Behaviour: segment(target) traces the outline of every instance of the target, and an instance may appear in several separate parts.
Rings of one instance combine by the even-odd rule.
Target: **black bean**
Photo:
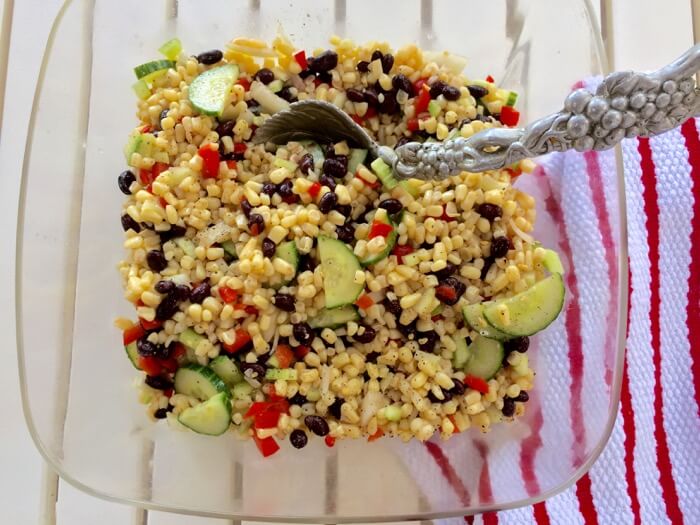
[[[337,195],[333,192],[325,192],[320,199],[318,205],[319,209],[322,213],[326,214],[330,213],[334,209],[337,204],[338,200]]]
[[[393,77],[392,82],[393,87],[397,90],[402,90],[408,94],[409,98],[413,97],[415,93],[413,84],[410,81],[404,74],[398,74]]]
[[[217,125],[216,131],[219,137],[229,136],[233,136],[233,131],[236,121],[234,120],[227,121],[221,122]],[[220,151],[222,151],[220,147]]]
[[[158,408],[154,413],[154,418],[159,419],[164,419],[166,418],[169,411],[167,408]]]
[[[500,236],[493,239],[491,243],[490,252],[492,257],[498,258],[505,257],[509,249],[509,241],[507,237]]]
[[[286,179],[278,185],[277,190],[279,194],[283,199],[290,196],[294,195],[293,190],[293,183],[291,179]]]
[[[328,424],[324,418],[320,416],[314,415],[309,415],[304,418],[304,422],[308,429],[317,435],[322,437],[327,435],[330,430]]]
[[[168,117],[169,109],[165,109],[160,113],[159,118],[159,124],[163,119]]]
[[[276,93],[279,97],[291,103],[297,101],[297,97],[292,93],[291,88],[290,86],[284,86],[280,91]]]
[[[394,91],[385,92],[383,101],[379,104],[379,112],[391,115],[392,114],[396,114],[400,108],[398,103],[396,99],[396,95]]]
[[[137,340],[137,351],[140,356],[147,357],[151,357],[156,356],[159,352],[158,345],[152,343],[145,338]]]
[[[301,79],[305,79],[311,76],[314,76],[314,72],[309,69],[305,69],[300,72],[299,75]]]
[[[337,185],[337,183],[331,176],[324,174],[322,174],[319,179],[319,183],[323,186],[327,186],[333,192]]]
[[[266,371],[266,366],[260,363],[250,363],[242,362],[239,366],[244,375],[248,376],[248,377],[261,379],[264,378]],[[250,373],[246,372],[250,371]]]
[[[512,399],[516,402],[525,402],[529,401],[529,395],[525,390],[521,391],[517,397],[516,397]]]
[[[431,331],[419,332],[416,333],[416,337],[420,350],[427,352],[432,352],[434,349],[436,344],[439,339],[439,336],[436,331],[430,330]]]
[[[159,272],[166,268],[168,264],[163,251],[159,250],[151,250],[146,253],[146,258],[149,268],[155,272]]]
[[[121,224],[124,231],[128,231],[130,229],[137,233],[140,232],[141,228],[138,222],[136,222],[129,214],[125,214],[121,216]]]
[[[352,212],[352,207],[350,204],[346,204],[342,205],[338,203],[335,207],[335,210],[342,215],[347,218],[351,218]]]
[[[314,271],[316,265],[316,261],[311,257],[307,254],[300,256],[298,271],[300,272],[309,271]]]
[[[246,218],[249,218],[253,207],[245,197],[241,201],[240,206]]]
[[[466,285],[455,277],[450,276],[440,282],[438,287],[436,289],[436,297],[443,303],[451,306],[457,303],[466,290]],[[448,292],[449,288],[453,293]]]
[[[453,86],[447,85],[442,89],[442,94],[446,100],[450,101],[454,101],[458,100],[461,96],[461,91],[457,88]]]
[[[273,297],[273,304],[281,310],[289,312],[295,312],[295,300],[293,295],[277,292]]]
[[[308,442],[308,438],[306,432],[300,429],[294,429],[291,433],[289,439],[292,446],[297,449],[301,449],[305,447]]]
[[[490,222],[492,222],[497,218],[502,216],[502,210],[500,206],[494,204],[488,203],[482,203],[476,207],[476,211],[484,218]]]
[[[262,240],[262,251],[264,256],[270,258],[274,256],[276,249],[276,243],[267,237]]]
[[[305,154],[302,158],[300,162],[300,169],[302,173],[307,175],[313,171],[315,165],[313,156],[310,154]]]
[[[391,198],[387,199],[381,201],[377,206],[386,210],[388,214],[392,215],[397,214],[401,212],[403,208],[401,202],[396,199]]]
[[[147,375],[145,379],[145,384],[155,389],[160,390],[167,390],[173,388],[173,382],[166,377],[160,376],[155,376]]]
[[[161,300],[161,301],[156,308],[155,319],[162,321],[170,320],[179,309],[177,297],[176,293],[171,293]]]
[[[376,363],[377,359],[381,356],[378,352],[369,352],[365,357],[366,364],[367,363]]]
[[[252,235],[258,235],[263,232],[265,228],[265,224],[264,217],[257,213],[251,213],[249,217],[248,224],[248,229]]]
[[[349,223],[344,223],[346,224],[336,226],[336,233],[339,240],[347,244],[352,244],[355,240],[355,227]]]
[[[439,399],[432,391],[433,390],[428,390],[428,392],[427,396],[430,400],[431,402],[436,403],[445,403],[451,400],[452,398],[452,394],[448,391],[441,389],[444,397],[443,399]]]
[[[269,182],[265,182],[263,185],[261,192],[264,194],[271,196],[275,194],[277,191],[277,185],[273,183]]]
[[[359,332],[352,336],[354,340],[360,343],[365,344],[372,342],[376,336],[376,330],[368,325],[361,323],[360,327],[365,329],[361,334]]]
[[[397,328],[402,335],[408,340],[416,339],[417,335],[416,324],[414,320],[414,322],[408,324],[408,325],[397,323]]]
[[[394,316],[399,317],[403,311],[400,305],[400,301],[398,298],[392,299],[385,297],[382,303],[387,311],[393,314]]]
[[[290,404],[301,406],[306,403],[307,403],[307,398],[303,395],[298,392],[288,400]]]
[[[369,71],[369,62],[367,61],[361,61],[357,63],[356,69],[361,72],[365,73]]]
[[[211,286],[208,281],[209,280],[205,280],[193,288],[190,294],[190,301],[193,303],[201,304],[206,298],[210,296],[211,292]]]
[[[380,60],[382,59],[383,55],[383,54],[380,50],[376,49],[378,50],[374,50],[371,56],[371,61]]]
[[[460,396],[464,395],[465,391],[465,387],[463,382],[456,378],[452,378],[454,385],[449,391],[453,396]]]
[[[484,258],[484,265],[482,268],[480,279],[483,280],[485,279],[488,272],[491,267],[495,261],[495,258],[491,256]]]
[[[448,261],[446,267],[441,270],[433,273],[437,277],[438,281],[442,281],[453,275],[458,269],[458,266]]]
[[[344,401],[341,397],[336,397],[334,401],[328,408],[328,412],[334,417],[339,421],[341,417],[341,408]]]
[[[364,95],[362,91],[358,89],[354,88],[349,88],[346,92],[347,98],[352,102],[360,103],[364,101]]]
[[[394,64],[394,56],[391,54],[386,54],[381,58],[382,69],[385,74],[389,74]]]
[[[328,50],[313,58],[313,59],[309,64],[309,68],[316,73],[328,72],[337,66],[338,62],[338,56],[336,52]]]
[[[444,82],[439,80],[434,82],[430,85],[430,94],[431,98],[436,99],[439,95],[443,94],[443,89],[448,85]]]
[[[346,156],[337,156],[339,157],[326,158],[323,164],[323,173],[332,177],[341,178],[345,176],[347,172],[347,166],[348,162]]]
[[[160,238],[162,244],[172,239],[184,236],[186,232],[186,228],[182,226],[176,225],[171,225],[169,230],[161,231],[157,232]]]
[[[369,88],[364,91],[364,101],[368,103],[370,106],[375,107],[379,105],[378,92],[373,88]]]
[[[273,81],[274,81],[275,77],[274,73],[270,69],[266,68],[261,68],[253,77],[258,80],[262,83],[266,85]]]
[[[184,284],[176,285],[175,294],[179,301],[183,302],[189,300],[191,293],[190,287]]]
[[[129,170],[125,170],[119,174],[118,179],[118,186],[121,192],[126,195],[131,195],[130,187],[132,183],[136,181],[135,175]]]
[[[300,344],[309,346],[313,341],[315,337],[315,333],[307,322],[303,322],[293,324],[293,336]]]
[[[218,50],[211,50],[199,54],[196,58],[197,58],[198,62],[207,65],[215,64],[222,60],[223,56],[222,51]]]
[[[513,399],[506,396],[503,400],[503,405],[502,412],[505,417],[513,417],[515,410],[515,403]]]
[[[515,351],[516,352],[524,353],[528,351],[529,345],[529,339],[527,336],[523,336],[508,340],[504,344],[504,349],[507,355],[508,354]]]
[[[175,282],[168,280],[159,280],[154,287],[157,292],[164,294],[167,294],[175,290]]]
[[[469,85],[467,87],[470,93],[475,99],[479,99],[487,95],[488,93],[488,89],[482,86],[476,85]]]

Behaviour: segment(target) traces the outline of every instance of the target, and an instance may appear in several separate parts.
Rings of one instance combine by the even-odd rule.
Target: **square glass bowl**
[[[545,246],[557,247],[567,242],[582,271],[567,275],[568,301],[559,321],[534,338],[530,356],[538,376],[525,417],[483,435],[473,428],[445,442],[403,444],[396,439],[344,441],[329,449],[318,438],[302,451],[293,451],[286,441],[280,454],[263,460],[253,443],[176,431],[148,420],[132,385],[135,373],[121,349],[121,335],[112,325],[115,315],[134,315],[123,297],[116,265],[123,252],[119,219],[122,196],[116,189],[116,176],[124,167],[122,147],[135,122],[132,66],[156,58],[159,45],[177,35],[190,53],[222,46],[235,35],[272,39],[280,23],[298,48],[324,47],[333,33],[360,41],[387,40],[395,47],[414,42],[424,49],[449,50],[469,58],[467,73],[472,79],[493,75],[501,85],[520,92],[519,106],[525,122],[559,109],[573,83],[605,72],[601,41],[587,1],[572,1],[354,0],[150,0],[68,0],[57,16],[45,53],[31,116],[23,171],[17,247],[17,334],[23,404],[32,436],[47,461],[69,482],[96,496],[155,509],[233,518],[326,523],[419,519],[470,514],[531,504],[565,489],[586,471],[607,442],[617,410],[623,350],[626,262],[622,176],[617,168],[574,200],[566,197],[579,189],[564,187],[558,177],[523,175],[518,183],[537,195],[539,216],[536,234]],[[595,200],[610,216],[608,243],[601,242],[588,213]],[[558,215],[542,189],[548,185],[560,194]],[[619,278],[609,286],[599,286],[606,269],[614,268]],[[561,217],[572,219],[568,239],[561,238]]]

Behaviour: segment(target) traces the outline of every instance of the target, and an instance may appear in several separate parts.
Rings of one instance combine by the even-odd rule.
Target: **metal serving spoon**
[[[700,114],[700,90],[696,86],[694,75],[700,70],[700,44],[693,47],[672,63],[652,73],[616,72],[605,77],[594,94],[583,88],[574,91],[566,98],[563,110],[540,119],[523,128],[494,128],[482,131],[470,137],[428,143],[408,142],[395,150],[378,144],[344,112],[330,103],[314,100],[300,101],[269,118],[255,133],[254,142],[284,144],[292,140],[317,139],[335,141],[346,140],[368,150],[375,157],[380,157],[393,168],[396,177],[438,180],[466,171],[475,172],[501,168],[522,159],[556,151],[572,149],[579,151],[604,150],[612,147],[625,138],[658,135],[679,126],[686,120]]]

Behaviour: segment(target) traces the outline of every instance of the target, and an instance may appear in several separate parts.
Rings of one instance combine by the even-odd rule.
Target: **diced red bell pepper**
[[[145,330],[141,324],[137,323],[123,332],[123,343],[125,346],[139,339],[145,335]]]
[[[313,182],[308,191],[310,195],[312,198],[316,198],[320,192],[321,188],[322,187],[320,183],[316,182]]]
[[[454,415],[448,415],[447,417],[452,423],[454,427],[454,429],[453,433],[460,433],[460,431],[456,422],[456,420],[454,417]]]
[[[414,103],[414,114],[417,115],[426,111],[427,111],[431,98],[429,90],[421,87]]]
[[[163,391],[164,395],[169,398],[174,394],[174,389],[170,388]]]
[[[140,323],[144,330],[148,331],[157,329],[161,327],[162,325],[162,321],[153,319],[155,320],[150,321],[140,318],[139,319]]]
[[[379,221],[373,221],[368,237],[370,239],[377,237],[382,237],[386,238],[393,230],[393,226]]]
[[[235,331],[235,340],[233,344],[222,343],[225,350],[229,353],[235,353],[241,350],[247,346],[252,340],[250,334],[245,330],[241,328],[237,328]]]
[[[374,301],[373,300],[370,296],[366,294],[363,294],[356,300],[355,305],[362,309],[367,309],[373,305],[374,305]]]
[[[372,442],[384,436],[384,431],[380,428],[378,428],[376,432],[368,437],[367,440],[368,442]]]
[[[356,114],[349,115],[355,123],[361,126],[365,123],[364,122],[363,118]]]
[[[289,368],[294,361],[294,353],[289,345],[283,344],[278,344],[275,351],[275,356],[277,359],[279,368]]]
[[[245,92],[250,90],[251,82],[246,78],[240,77],[236,83],[244,88]]]
[[[428,78],[419,78],[414,84],[414,89],[415,93],[420,93],[420,92],[427,83],[428,82]]]
[[[309,69],[308,68],[308,62],[306,56],[305,50],[300,50],[293,55],[295,60],[301,68],[303,70]]]
[[[287,413],[289,408],[288,401],[284,397],[274,394],[270,394],[267,401],[255,402],[251,405],[244,415],[245,418],[256,418],[266,412]]]
[[[365,114],[362,118],[365,121],[376,116],[377,115],[377,111],[373,106],[369,106]]]
[[[276,453],[280,448],[276,441],[271,437],[269,437],[262,439],[258,437],[256,432],[253,432],[253,438],[259,451],[264,457],[268,457]]]
[[[448,284],[441,284],[436,287],[436,296],[448,304],[454,304],[453,302],[457,300],[457,295],[456,291],[454,287]]]
[[[224,286],[219,288],[219,294],[223,301],[228,304],[235,303],[238,299],[238,292],[230,288]]]
[[[414,117],[411,118],[407,120],[407,127],[408,131],[413,132],[415,132],[419,130],[419,123],[418,118]]]
[[[488,75],[485,79],[486,81],[491,83],[495,83],[495,82],[494,78],[490,75]]]
[[[253,426],[256,429],[266,429],[273,428],[277,427],[280,416],[280,412],[272,410],[265,410],[259,414],[254,417],[254,421]]]
[[[468,387],[478,391],[483,394],[487,394],[489,392],[489,388],[488,384],[484,379],[471,375],[467,375],[464,380],[464,384]]]
[[[159,200],[159,202],[162,208],[166,208],[167,204],[168,204],[166,200],[162,197],[160,197]]]
[[[233,170],[237,169],[237,162],[234,160],[228,160],[227,159],[226,164],[229,170]]]
[[[140,130],[141,133],[149,133],[152,129],[153,128],[149,125],[144,125]]]
[[[332,448],[335,444],[336,439],[333,437],[329,435],[326,435],[324,439],[325,444],[330,448]]]
[[[504,125],[512,127],[517,125],[519,121],[520,116],[520,112],[509,106],[503,106],[501,109],[500,120]]]
[[[155,357],[147,356],[149,357],[139,356],[139,367],[150,376],[155,376],[159,375],[162,371],[162,365],[161,360]]]
[[[380,186],[380,182],[379,181],[371,182],[368,181],[358,174],[355,174],[355,177],[362,181],[365,185],[372,189],[376,189]]]
[[[443,206],[443,212],[440,218],[442,220],[447,222],[451,222],[455,220],[456,220],[457,217],[453,217],[448,215],[447,213],[446,206]]]
[[[522,170],[518,167],[519,168],[505,168],[505,171],[510,175],[511,181],[515,180],[522,174]]]
[[[242,303],[238,303],[233,306],[234,310],[243,310],[250,315],[256,315],[259,313],[257,308],[256,307],[252,305],[247,305]]]
[[[171,357],[166,359],[161,359],[160,362],[161,370],[170,373],[176,372],[179,367],[179,363],[177,359]]]
[[[242,142],[238,142],[240,143],[234,143],[234,147],[233,152],[236,154],[244,154],[247,149],[247,144]]]
[[[259,415],[268,410],[269,404],[266,400],[261,402],[253,402],[249,408],[244,415],[245,418],[253,418]]]
[[[210,143],[199,148],[198,152],[203,161],[202,170],[202,174],[203,178],[217,178],[219,174],[219,167],[220,159],[219,152],[215,145]]]
[[[155,178],[152,170],[153,169],[141,168],[138,175],[140,184],[149,188]]]
[[[300,360],[304,359],[304,358],[310,351],[310,347],[309,347],[305,345],[298,345],[294,350],[295,356]]]
[[[402,257],[411,253],[414,251],[413,247],[407,244],[402,245],[397,243],[392,250],[391,254],[396,256],[399,264],[403,263]]]
[[[170,357],[175,359],[178,360],[186,355],[186,349],[183,344],[179,343],[174,343],[173,346]]]

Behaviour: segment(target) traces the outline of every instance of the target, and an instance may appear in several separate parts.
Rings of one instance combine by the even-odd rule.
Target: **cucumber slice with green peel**
[[[137,344],[135,340],[134,342],[128,344],[124,346],[127,355],[129,359],[132,364],[137,370],[141,370],[141,367],[139,365],[139,356],[137,348]]]
[[[370,165],[373,172],[382,183],[385,190],[392,190],[400,183],[393,175],[392,168],[380,158],[376,158]]]
[[[364,289],[364,284],[354,283],[355,273],[362,268],[357,258],[349,247],[341,241],[323,235],[318,237],[317,246],[322,268],[324,287],[325,307],[329,309],[352,304]]]
[[[481,336],[477,336],[468,348],[469,356],[467,361],[463,368],[464,374],[475,376],[485,380],[491,379],[498,371],[501,368],[504,356],[504,350],[502,342]]]
[[[483,309],[485,305],[490,303],[479,303],[466,306],[463,309],[463,317],[468,326],[483,336],[501,341],[506,341],[512,337],[498,330],[489,324],[485,319],[483,315]]]
[[[205,336],[201,335],[196,332],[191,328],[188,328],[179,334],[179,341],[187,347],[193,349],[191,350],[196,350],[199,344],[207,339]]]
[[[231,393],[232,397],[236,400],[240,400],[250,396],[253,392],[253,388],[248,382],[244,381],[239,383],[238,383],[231,388]]]
[[[461,369],[465,366],[468,361],[471,354],[468,347],[465,337],[455,337],[454,340],[456,345],[456,349],[454,353],[452,358],[453,368],[456,370]]]
[[[350,305],[334,309],[323,309],[314,317],[308,321],[311,328],[334,328],[344,326],[349,322],[354,321],[358,321],[360,317],[355,307]]]
[[[164,55],[168,60],[176,61],[179,55],[182,50],[182,46],[181,42],[178,38],[174,38],[167,41],[159,48],[159,52]]]
[[[505,105],[507,106],[511,106],[511,107],[515,105],[517,101],[518,95],[515,91],[510,91],[506,100]]]
[[[200,434],[215,436],[221,435],[227,431],[231,422],[231,408],[230,399],[227,393],[222,392],[215,395],[198,405],[186,409],[181,412],[178,417],[178,421],[187,427]]]
[[[292,368],[281,369],[275,368],[270,368],[266,370],[265,379],[272,381],[278,380],[297,381],[297,370]]]
[[[224,382],[211,368],[196,364],[188,364],[179,368],[175,374],[174,383],[175,391],[180,394],[191,396],[204,401],[209,399],[219,393],[223,392],[228,395],[228,388]]]
[[[358,166],[363,163],[366,159],[368,154],[368,150],[364,149],[351,149],[350,154],[348,158],[348,172],[353,175],[354,175],[357,170]]]
[[[168,60],[156,60],[154,61],[148,62],[135,67],[134,72],[137,78],[138,79],[142,79],[157,72],[164,72],[171,68],[175,67],[175,62]]]
[[[555,272],[526,290],[512,297],[493,302],[484,308],[483,313],[485,319],[491,326],[511,337],[529,336],[543,330],[557,318],[564,304],[565,288],[561,274]]]
[[[148,85],[143,79],[139,79],[136,83],[131,86],[133,90],[139,99],[144,100],[151,96],[151,90]]]
[[[228,240],[221,243],[221,246],[226,254],[230,256],[232,260],[237,260],[238,258],[236,250],[235,245],[232,240]]]
[[[375,264],[389,256],[397,241],[398,237],[397,229],[389,218],[387,212],[382,208],[378,208],[372,218],[372,222],[377,221],[391,226],[392,229],[385,239],[387,241],[384,249],[378,253],[369,255],[360,261],[361,265],[365,267]]]
[[[224,110],[225,106],[229,99],[229,95],[232,88],[239,76],[239,68],[232,63],[222,66],[207,70],[197,76],[192,82],[189,87],[188,96],[190,101],[199,112],[211,116],[220,116]]]
[[[224,382],[230,389],[240,382],[244,381],[244,377],[235,362],[227,356],[221,355],[212,360],[209,364],[209,366]]]
[[[558,253],[551,249],[545,249],[545,254],[543,260],[543,264],[546,269],[552,273],[564,274],[565,272],[564,268],[559,257]]]

